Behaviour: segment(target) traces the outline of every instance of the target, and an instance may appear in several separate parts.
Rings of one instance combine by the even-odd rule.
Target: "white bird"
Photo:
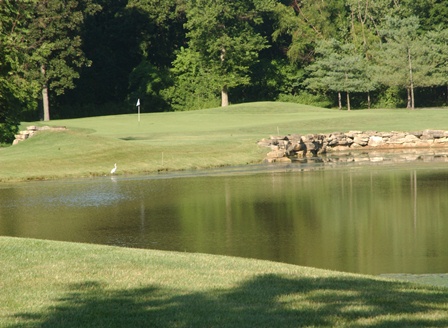
[[[117,164],[115,162],[114,167],[113,169],[112,169],[110,173],[113,174],[116,172],[117,168]]]

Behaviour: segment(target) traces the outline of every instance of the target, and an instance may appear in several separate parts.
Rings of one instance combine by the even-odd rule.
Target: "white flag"
[[[140,106],[140,99],[138,99],[137,102],[136,106]]]

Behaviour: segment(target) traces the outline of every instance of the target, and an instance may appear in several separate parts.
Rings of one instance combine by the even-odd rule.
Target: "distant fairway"
[[[258,148],[256,143],[259,139],[278,134],[282,135],[357,130],[391,131],[433,129],[448,129],[448,111],[439,109],[413,110],[398,109],[392,110],[364,110],[348,112],[287,103],[264,102],[237,105],[221,108],[184,112],[153,113],[143,114],[139,123],[136,115],[122,115],[51,121],[48,125],[69,127],[69,132],[45,132],[16,146],[1,150],[0,163],[0,181],[17,181],[33,179],[50,179],[66,177],[88,177],[108,174],[114,163],[118,164],[117,174],[136,174],[168,171],[217,167],[261,162],[268,150]],[[44,122],[23,123],[23,128],[32,124],[45,125]]]

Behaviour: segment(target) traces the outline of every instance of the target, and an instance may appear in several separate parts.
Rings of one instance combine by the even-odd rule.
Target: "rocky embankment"
[[[365,131],[336,132],[325,134],[307,134],[305,135],[293,134],[285,136],[272,136],[268,139],[263,139],[258,142],[258,145],[271,148],[264,161],[269,163],[276,162],[290,162],[295,159],[306,158],[313,158],[323,154],[339,152],[361,151],[366,150],[370,151],[377,150],[394,150],[417,149],[448,148],[448,131],[442,130],[431,130],[427,130],[410,132],[387,132]]]
[[[37,132],[42,131],[59,131],[66,130],[66,127],[62,126],[53,127],[47,126],[37,127],[39,126],[28,126],[26,130],[20,131],[19,130],[19,134],[15,135],[15,139],[12,144],[15,145],[22,141],[23,141],[35,135]]]

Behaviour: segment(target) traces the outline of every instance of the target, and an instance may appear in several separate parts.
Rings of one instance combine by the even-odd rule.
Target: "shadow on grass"
[[[276,275],[261,275],[230,290],[218,289],[202,292],[191,293],[154,286],[125,290],[110,290],[105,286],[92,280],[70,286],[65,297],[57,301],[58,304],[42,313],[21,313],[16,316],[22,322],[15,327],[192,327],[282,327],[329,326],[398,327],[448,327],[448,291],[431,287],[415,287],[405,283],[376,281],[367,279],[337,278],[292,278]]]
[[[144,140],[148,140],[151,138],[145,137],[133,137],[129,136],[129,137],[118,138],[125,141],[135,141]]]

